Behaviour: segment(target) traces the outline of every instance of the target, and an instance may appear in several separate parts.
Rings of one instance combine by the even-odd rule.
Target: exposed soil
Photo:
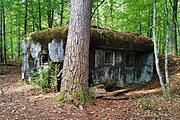
[[[56,100],[59,94],[59,93],[52,92],[41,95],[38,88],[18,82],[21,78],[20,69],[20,64],[14,61],[9,62],[8,65],[0,65],[0,120],[10,120],[14,119],[23,120],[27,119],[42,120],[50,119],[55,120],[59,119],[62,120],[68,119],[77,120],[77,119],[84,120],[97,120],[106,119],[117,120],[115,119],[124,120],[136,120],[145,119],[150,120],[154,119],[167,120],[180,120],[180,57],[175,57],[169,56],[169,70],[172,92],[172,99],[165,99],[160,96],[162,96],[158,79],[157,75],[154,75],[153,80],[148,83],[135,85],[131,85],[127,86],[133,90],[131,91],[112,98],[120,98],[109,100],[111,99],[100,98],[92,100],[92,102],[84,106],[76,107],[75,106],[63,103],[58,103]],[[160,55],[160,63],[163,67],[163,57],[164,56]]]

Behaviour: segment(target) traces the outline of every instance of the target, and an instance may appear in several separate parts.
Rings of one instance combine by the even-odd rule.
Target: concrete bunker
[[[153,75],[154,66],[153,43],[151,39],[147,37],[138,35],[131,33],[125,33],[112,30],[103,29],[95,28],[91,28],[90,57],[89,61],[90,65],[89,67],[90,71],[89,76],[89,84],[93,84],[93,85],[102,83],[107,87],[118,87],[125,86],[131,84],[142,83],[150,81]],[[47,65],[51,62],[57,64],[60,66],[59,70],[62,69],[64,55],[67,37],[68,29],[66,28],[55,29],[54,27],[50,29],[46,29],[42,31],[30,33],[25,36],[22,43],[22,79],[26,79],[27,82],[30,82],[30,78],[29,73],[33,68],[37,68],[44,65]]]

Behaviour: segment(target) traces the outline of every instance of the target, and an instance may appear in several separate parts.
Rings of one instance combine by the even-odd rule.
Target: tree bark
[[[177,12],[178,0],[174,0],[173,5],[173,10],[172,25],[172,55],[175,56],[177,55]]]
[[[39,21],[38,20],[39,24],[39,30],[43,29],[41,27],[41,4],[40,0],[38,0],[38,9]]]
[[[4,62],[3,61],[3,46],[2,33],[2,1],[0,1],[0,63]]]
[[[13,46],[12,35],[13,37],[12,26],[13,26],[12,23],[12,18],[10,16],[11,21],[10,19],[11,23],[10,34],[11,34],[10,37],[10,41],[11,41],[10,45],[11,51],[11,58],[13,58]]]
[[[24,23],[24,35],[28,34],[27,33],[27,16],[28,4],[28,0],[25,0],[25,10]]]
[[[138,20],[140,20],[139,23],[139,34],[142,35],[142,22],[141,18],[142,20],[141,13],[140,11],[139,14],[140,19]]]
[[[94,13],[95,15],[96,10],[98,10],[98,9],[105,1],[106,0],[101,1],[100,5],[99,2],[99,0],[97,0],[97,5],[95,9],[93,10],[91,18],[93,18]]]
[[[114,3],[113,5],[113,0],[110,0],[110,10],[111,22],[111,28],[113,28],[113,9]]]
[[[20,25],[20,21],[18,21],[18,15],[16,18],[18,22],[17,29],[17,34],[16,47],[16,54],[19,59],[20,56],[20,36],[21,38],[20,29],[21,31]]]
[[[3,23],[3,34],[4,44],[3,49],[4,47],[4,59],[5,65],[7,62],[7,58],[6,54],[7,56],[6,51],[7,53],[6,48],[6,23],[5,10],[4,4],[2,5],[2,9]]]
[[[34,12],[35,14],[34,10],[34,6],[33,1],[31,1],[31,5],[29,6],[33,7],[31,9],[32,21],[32,31],[35,31],[35,17]]]
[[[63,18],[64,6],[64,0],[61,0],[61,12],[60,17],[61,15],[60,26],[64,25],[63,24]]]
[[[97,26],[100,26],[100,22],[99,13],[99,9],[97,9],[96,22]],[[97,0],[97,6],[99,6],[99,0]]]
[[[153,11],[151,7],[149,7],[149,13],[148,26],[149,30],[147,34],[148,37],[152,38],[152,30],[153,16]]]
[[[50,0],[46,0],[47,4],[47,9],[48,23],[48,27],[51,28],[52,28],[53,24],[54,15],[54,11],[52,7],[52,1]]]
[[[169,38],[170,30],[168,16],[168,11],[167,2],[168,1],[164,0],[164,4],[166,17],[165,20],[166,18],[166,35],[165,50],[165,72],[166,86],[165,85],[166,89],[166,92],[165,97],[170,97],[170,93],[171,89],[170,88],[170,84],[168,72],[168,50]]]
[[[70,21],[68,35],[66,49],[64,61],[62,78],[60,94],[61,101],[73,103],[73,104],[78,105],[87,103],[89,99],[88,90],[89,69],[89,54],[90,34],[91,14],[92,5],[92,1],[90,0],[71,0],[70,2],[71,8],[70,17]]]
[[[156,0],[153,0],[153,30],[152,28],[153,32],[153,36],[154,48],[155,59],[156,69],[160,82],[160,84],[164,95],[166,92],[165,85],[164,84],[161,71],[159,65],[159,60],[157,51],[158,51],[157,43],[156,34]]]

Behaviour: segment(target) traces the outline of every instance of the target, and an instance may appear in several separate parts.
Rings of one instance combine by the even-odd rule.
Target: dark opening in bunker
[[[48,54],[41,54],[41,64],[44,65],[44,63],[48,63]]]
[[[134,67],[135,65],[135,56],[134,52],[129,52],[125,54],[125,67]]]
[[[105,64],[113,64],[113,52],[111,51],[106,51],[105,54]]]

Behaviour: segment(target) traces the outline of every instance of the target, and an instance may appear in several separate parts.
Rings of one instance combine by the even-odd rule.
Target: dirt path
[[[19,64],[13,64],[13,63],[8,66],[0,65],[0,109],[0,120],[11,120],[15,119],[19,120],[23,120],[27,119],[32,120],[32,119],[37,120],[58,120],[56,119],[62,120],[69,119],[76,120],[100,120],[104,119],[113,120],[136,120],[145,119],[150,120],[154,119],[167,120],[180,120],[180,82],[177,81],[180,80],[180,73],[179,69],[176,65],[180,65],[179,59],[172,64],[173,68],[171,66],[172,71],[177,71],[169,76],[172,82],[173,94],[172,92],[173,98],[169,100],[164,99],[159,96],[161,96],[159,91],[160,89],[159,82],[155,78],[158,76],[155,76],[154,80],[147,84],[135,85],[128,86],[134,89],[134,91],[124,94],[118,97],[124,97],[128,96],[129,99],[123,100],[104,100],[103,98],[99,99],[92,100],[92,102],[82,108],[75,107],[75,106],[62,103],[58,103],[56,100],[59,94],[51,92],[44,95],[40,95],[39,88],[28,85],[23,85],[17,81],[21,80],[20,72],[20,68]]]

